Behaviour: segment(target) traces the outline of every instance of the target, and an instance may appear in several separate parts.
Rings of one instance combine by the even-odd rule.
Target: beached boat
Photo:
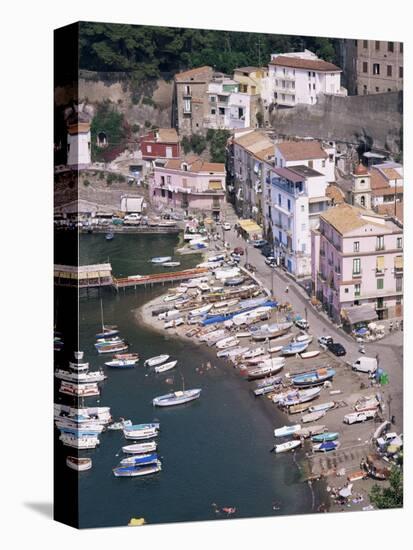
[[[162,467],[159,459],[156,463],[144,466],[120,466],[113,469],[113,474],[117,477],[134,477],[147,475],[155,473],[160,472]]]
[[[166,262],[168,262],[172,260],[172,257],[170,256],[165,256],[161,257],[154,257],[149,261],[154,264],[162,264]]]
[[[149,453],[127,457],[120,461],[120,465],[124,466],[127,465],[143,465],[155,463],[158,459],[158,453]]]
[[[326,426],[324,425],[313,425],[315,426],[310,426],[303,428],[297,432],[294,436],[294,437],[299,438],[304,438],[304,439],[327,432],[326,431]]]
[[[125,426],[123,430],[124,437],[127,439],[137,440],[146,439],[150,439],[158,436],[159,430],[159,423],[150,423],[148,424],[141,424],[137,425]]]
[[[341,444],[337,441],[325,441],[323,442],[314,444],[312,448],[313,452],[327,452],[336,450],[340,445]]]
[[[145,366],[153,367],[161,364],[165,362],[169,359],[170,356],[166,354],[162,354],[162,355],[157,356],[147,359],[144,363]]]
[[[290,451],[295,449],[300,446],[301,446],[301,441],[299,440],[292,440],[284,443],[278,444],[274,446],[274,450],[276,454]]]
[[[184,319],[183,317],[179,317],[179,318],[168,321],[164,323],[164,329],[175,328],[181,326],[183,323],[184,325]]]
[[[270,324],[262,325],[258,330],[252,331],[252,337],[254,341],[258,341],[267,340],[281,336],[285,334],[289,331],[292,326],[292,323],[274,323]]]
[[[63,381],[62,380],[59,392],[71,396],[83,397],[96,396],[100,395],[100,391],[97,383],[80,384]]]
[[[261,387],[254,390],[253,391],[254,395],[257,396],[265,395],[272,392],[278,388],[279,388],[279,384],[277,384],[273,383],[273,384],[266,385]]]
[[[237,346],[239,342],[239,340],[232,336],[220,340],[216,342],[215,346],[219,349],[225,349]]]
[[[156,373],[160,373],[168,371],[172,369],[176,366],[177,362],[177,360],[175,360],[155,367],[155,369],[154,369]]]
[[[277,353],[282,350],[283,346],[281,345],[277,345],[279,346],[268,347],[267,352],[271,354],[276,353]]]
[[[290,415],[295,414],[299,414],[308,410],[309,408],[309,404],[307,403],[300,403],[302,404],[293,405],[289,407],[288,412]]]
[[[84,471],[88,470],[92,468],[92,459],[90,458],[83,458],[71,456],[66,457],[66,465],[70,468],[77,471]]]
[[[300,354],[301,358],[303,359],[307,359],[315,357],[319,355],[320,354],[320,350],[311,350],[313,351],[308,351]]]
[[[270,361],[256,367],[251,368],[247,369],[246,376],[249,381],[254,380],[260,379],[277,373],[281,371],[285,365],[285,361],[279,362],[278,363],[275,359],[273,363]]]
[[[265,349],[262,347],[258,347],[253,349],[252,349],[244,354],[243,354],[242,358],[245,359],[251,359],[262,355],[265,353]]]
[[[166,295],[163,299],[164,302],[169,302],[178,300],[178,298],[182,297],[182,293],[178,293],[174,294],[170,294]]]
[[[105,429],[105,425],[92,421],[79,422],[68,417],[66,418],[60,418],[55,420],[55,424],[58,430],[64,431],[66,430],[71,433],[88,432],[88,433],[99,434]]]
[[[237,314],[233,318],[234,325],[239,326],[250,323],[269,316],[272,308],[272,306],[262,306],[252,310]]]
[[[213,343],[217,341],[223,337],[226,333],[225,329],[215,329],[207,333],[202,334],[199,338],[200,341],[208,344]]]
[[[169,309],[168,311],[158,314],[158,320],[162,320],[167,321],[167,320],[176,319],[182,316],[182,312],[177,309],[173,308],[174,309]]]
[[[271,359],[271,355],[269,354],[265,354],[259,356],[248,359],[244,359],[243,361],[246,365],[251,366],[258,365],[266,361]]]
[[[182,264],[178,261],[167,261],[162,263],[162,267],[177,267],[181,265]]]
[[[297,425],[284,426],[280,428],[275,429],[274,432],[274,437],[283,437],[293,435],[302,428],[300,424],[295,424]]]
[[[329,402],[328,402],[315,405],[309,407],[309,412],[326,411],[327,411],[335,407],[335,402],[333,401]]]
[[[334,369],[328,368],[321,368],[316,370],[304,373],[299,374],[291,377],[291,381],[294,386],[307,387],[320,385],[327,381],[332,379],[336,373]]]
[[[314,435],[311,437],[311,441],[315,443],[320,443],[330,441],[334,441],[339,438],[339,433],[337,432],[325,432],[320,434]]]
[[[289,407],[289,406],[308,402],[318,397],[321,391],[321,388],[312,388],[308,389],[302,390],[297,391],[296,395],[293,395],[289,397],[285,398],[280,401],[280,405],[285,407]]]
[[[299,343],[311,343],[313,339],[313,336],[308,334],[299,334],[294,338],[294,342]]]
[[[133,368],[136,364],[138,361],[138,359],[114,359],[114,360],[107,362],[105,362],[105,365],[114,368]]]
[[[173,406],[183,404],[194,400],[199,398],[202,390],[200,389],[192,389],[188,390],[183,390],[174,392],[161,396],[154,398],[152,402],[154,406],[162,407]]]
[[[291,343],[287,345],[282,347],[281,352],[283,355],[287,356],[300,354],[306,350],[309,344],[308,342],[291,342]]]
[[[227,286],[237,286],[241,284],[245,281],[245,278],[242,276],[237,277],[229,278],[224,281],[224,285]]]
[[[126,454],[144,454],[152,452],[157,450],[157,443],[154,441],[151,441],[147,442],[128,445],[122,447],[122,451]]]
[[[307,423],[316,421],[325,416],[326,412],[325,410],[320,410],[322,411],[316,411],[303,415],[301,419],[303,423]]]
[[[207,305],[197,308],[193,309],[190,311],[189,312],[189,317],[194,317],[204,315],[208,313],[211,309],[213,306],[213,304],[207,304]]]
[[[224,349],[218,352],[217,353],[217,357],[226,357],[230,359],[234,359],[240,356],[244,353],[250,349],[247,347],[238,347],[234,348]]]
[[[78,449],[94,449],[100,442],[97,436],[78,436],[74,434],[70,433],[61,433],[59,440],[66,446]]]
[[[238,332],[234,335],[238,338],[249,338],[251,335],[252,334],[248,331],[240,331],[242,332]]]

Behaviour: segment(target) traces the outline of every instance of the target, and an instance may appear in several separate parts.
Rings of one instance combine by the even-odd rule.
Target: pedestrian
[[[285,289],[285,293],[288,294],[289,290],[288,284]]]
[[[389,332],[391,333],[393,329],[393,322],[391,321],[389,325]]]
[[[395,330],[398,331],[399,329],[399,322],[397,319],[395,322]]]

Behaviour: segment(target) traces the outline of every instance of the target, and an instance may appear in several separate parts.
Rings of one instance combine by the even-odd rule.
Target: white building
[[[91,141],[90,122],[77,121],[68,123],[67,150],[67,166],[86,167],[91,164]]]
[[[317,103],[317,95],[322,94],[347,95],[347,91],[341,87],[341,69],[335,65],[319,58],[308,50],[303,52],[272,54],[268,72],[268,82],[265,88],[265,99],[281,106],[293,106],[299,104],[307,104],[311,105]]]
[[[224,76],[222,77],[214,77],[214,80],[208,84],[207,94],[208,102],[208,114],[205,120],[205,127],[216,129],[224,128],[231,129],[245,128],[250,126],[251,110],[251,96],[247,93],[243,93],[239,91],[239,83]]]
[[[327,182],[330,183],[335,182],[335,166],[336,148],[334,142],[324,143],[322,147],[319,141],[311,139],[306,140],[294,141],[284,141],[280,142],[275,145],[275,157],[274,162],[275,166],[280,168],[293,166],[299,164],[307,166],[325,175]]]

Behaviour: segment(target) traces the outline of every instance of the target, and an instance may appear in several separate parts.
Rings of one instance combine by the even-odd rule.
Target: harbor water
[[[148,524],[228,518],[222,507],[233,507],[237,510],[229,517],[241,518],[314,512],[318,503],[308,485],[301,481],[301,453],[276,455],[270,451],[274,444],[273,429],[286,422],[277,408],[265,398],[255,398],[248,383],[227,362],[218,359],[209,348],[158,333],[140,325],[135,315],[140,306],[167,290],[159,286],[152,289],[139,288],[116,292],[109,288],[80,295],[79,308],[79,346],[93,370],[103,367],[108,377],[101,385],[101,395],[97,398],[85,398],[85,406],[110,406],[115,421],[121,417],[131,419],[133,423],[160,422],[160,433],[157,439],[162,463],[162,472],[150,476],[138,478],[115,478],[112,471],[124,456],[120,447],[134,442],[125,440],[121,431],[107,431],[101,434],[99,447],[94,450],[80,451],[79,455],[93,458],[93,469],[78,473],[67,469],[64,457],[74,453],[61,445],[56,455],[57,473],[74,484],[78,481],[79,526],[83,528],[126,525],[132,517],[143,517]],[[103,234],[80,235],[79,253],[80,265],[111,262],[114,276],[125,276],[166,271],[164,267],[152,265],[149,261],[152,256],[172,256],[181,262],[177,270],[193,267],[202,260],[200,255],[179,256],[173,253],[179,241],[176,235],[116,235],[112,241],[106,241]],[[101,324],[100,297],[102,299],[105,324],[117,324],[121,335],[130,344],[129,351],[140,353],[140,361],[134,369],[111,369],[103,366],[112,356],[97,354],[93,345]],[[185,405],[163,409],[154,408],[151,401],[154,397],[182,388],[184,382],[186,388],[202,388],[201,398]],[[178,360],[177,368],[159,375],[143,365],[145,359],[165,353]],[[64,312],[61,307],[57,313],[57,329]],[[70,403],[70,398],[59,397],[57,402]],[[59,366],[63,366],[67,356],[62,355]]]

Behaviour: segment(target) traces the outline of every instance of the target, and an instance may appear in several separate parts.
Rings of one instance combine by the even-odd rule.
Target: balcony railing
[[[382,245],[376,245],[375,250],[378,251],[383,251],[385,250],[385,246],[384,244]]]
[[[352,275],[353,278],[361,278],[362,276],[362,270],[361,270],[357,272],[353,272]]]
[[[325,282],[326,281],[326,277],[323,273],[319,271],[318,274],[319,278],[323,281]]]

